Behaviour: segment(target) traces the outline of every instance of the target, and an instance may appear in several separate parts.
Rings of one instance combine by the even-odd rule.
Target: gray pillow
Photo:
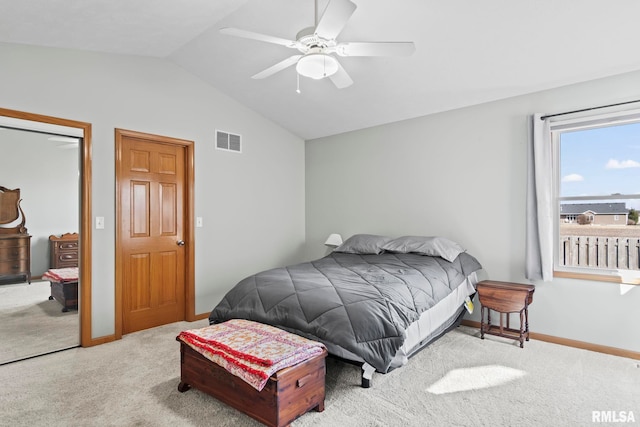
[[[350,237],[333,251],[337,252],[359,254],[379,254],[383,251],[382,246],[391,241],[391,238],[383,236],[367,234],[357,234]]]
[[[400,253],[416,253],[431,256],[439,256],[450,262],[454,261],[460,253],[465,252],[465,249],[457,243],[443,237],[433,236],[426,237],[422,236],[403,236],[392,240],[381,247],[386,251]]]

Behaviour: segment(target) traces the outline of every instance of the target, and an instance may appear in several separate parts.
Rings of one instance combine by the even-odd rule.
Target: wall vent
[[[231,151],[241,153],[241,136],[239,135],[216,130],[216,148],[222,150]]]

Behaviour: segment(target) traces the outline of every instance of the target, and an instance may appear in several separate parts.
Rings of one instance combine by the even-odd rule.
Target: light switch
[[[95,225],[96,229],[104,229],[105,227],[105,221],[104,217],[96,217],[95,221]]]
[[[196,227],[201,228],[199,227],[203,227],[203,218],[201,217],[196,217]]]

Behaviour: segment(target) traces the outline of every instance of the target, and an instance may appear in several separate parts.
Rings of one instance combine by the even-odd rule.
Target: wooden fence
[[[617,269],[640,270],[640,238],[620,237],[569,236],[561,236],[560,241],[559,261],[561,266],[574,266],[609,269]]]

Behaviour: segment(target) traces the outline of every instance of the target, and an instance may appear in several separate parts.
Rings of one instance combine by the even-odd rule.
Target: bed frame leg
[[[190,385],[186,383],[181,381],[178,386],[178,391],[182,393],[183,393],[189,390],[191,387]]]
[[[364,388],[370,388],[371,386],[371,381],[374,371],[375,373],[375,368],[367,363],[365,362],[362,366],[361,387]]]

